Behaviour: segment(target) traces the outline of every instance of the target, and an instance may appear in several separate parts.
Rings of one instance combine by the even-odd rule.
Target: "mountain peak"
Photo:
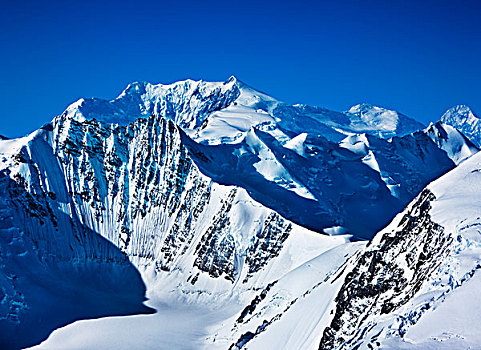
[[[229,106],[240,94],[239,80],[232,76],[227,82],[207,82],[200,80],[196,81],[189,79],[168,84],[155,84],[137,81],[130,83],[114,100],[107,100],[95,98],[85,99],[80,99],[69,106],[64,114],[77,119],[96,119],[106,123],[127,124],[138,118],[156,114],[162,115],[173,120],[182,127],[192,128],[200,125],[207,115],[215,111]]]
[[[378,107],[371,104],[365,103],[358,103],[360,104],[353,105],[348,111],[349,113],[353,113],[353,114],[362,112],[363,111],[367,111],[375,108],[377,109],[381,109],[381,107]]]
[[[461,131],[465,135],[478,147],[481,145],[481,119],[475,115],[471,108],[465,105],[457,105],[447,110],[441,118],[441,121],[446,124],[450,125]]]
[[[351,107],[346,113],[351,116],[351,125],[358,129],[358,132],[368,132],[373,129],[378,131],[379,136],[385,137],[400,136],[425,127],[423,125],[415,120],[395,111],[365,103],[361,103]]]
[[[122,92],[116,99],[118,99],[122,97],[122,96],[136,94],[142,94],[146,92],[147,87],[151,85],[150,83],[144,82],[134,81],[136,82],[129,83],[125,89]]]
[[[456,119],[462,119],[464,120],[468,118],[472,118],[479,119],[479,117],[474,113],[470,107],[466,105],[461,104],[450,108],[444,114],[441,118],[441,121],[445,122],[444,121]]]
[[[172,120],[181,127],[187,130],[193,130],[199,128],[207,118],[211,119],[210,129],[201,131],[210,142],[220,142],[212,139],[219,132],[213,132],[212,126],[224,132],[228,129],[234,133],[228,137],[237,140],[237,133],[246,131],[249,127],[262,123],[278,123],[297,134],[306,131],[297,126],[301,117],[304,123],[309,123],[311,131],[340,142],[344,133],[367,133],[384,138],[402,136],[425,127],[423,125],[395,111],[363,103],[351,107],[348,112],[336,112],[323,108],[304,105],[291,105],[282,102],[244,83],[233,75],[224,81],[211,82],[187,79],[167,84],[156,84],[140,81],[131,82],[115,99],[109,100],[95,98],[81,99],[69,106],[63,115],[82,120],[94,119],[106,123],[125,125],[137,119],[155,114],[160,115]],[[217,121],[212,123],[213,118]]]
[[[227,83],[237,83],[239,81],[238,78],[233,75],[232,74],[226,82]]]
[[[361,103],[353,106],[347,111],[348,113],[360,115],[369,113],[372,114],[380,115],[387,112],[393,114],[391,113],[399,114],[398,112],[382,107],[374,105],[367,103]]]
[[[438,122],[430,124],[424,131],[432,140],[434,142],[447,153],[448,157],[457,165],[470,157],[479,151],[479,150],[465,135],[454,127],[439,120]]]

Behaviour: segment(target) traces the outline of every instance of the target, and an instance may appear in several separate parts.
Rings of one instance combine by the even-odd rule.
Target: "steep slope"
[[[366,245],[361,242],[339,246],[307,262],[268,286],[251,301],[246,308],[215,329],[209,348],[262,349],[287,345],[291,348],[322,349],[444,349],[478,347],[481,341],[476,326],[480,321],[479,307],[476,303],[479,285],[478,271],[481,265],[481,195],[481,154],[478,153],[428,186],[386,228],[381,231]]]
[[[392,196],[398,200],[396,213],[415,196],[418,194],[427,183],[443,174],[454,167],[454,162],[446,151],[439,147],[425,131],[420,131],[401,137],[393,137],[389,141],[365,134],[349,136],[341,142],[340,146],[353,152],[365,165],[378,173],[385,186],[390,192]],[[377,229],[381,229],[389,221],[385,221]],[[452,140],[449,138],[446,142],[449,146]]]
[[[481,147],[481,121],[477,115],[467,106],[463,105],[458,105],[446,111],[444,115],[441,117],[441,121],[454,127],[460,131],[470,139],[476,146]]]
[[[134,121],[140,117],[147,117],[153,114],[163,115],[183,127],[193,128],[200,126],[206,116],[215,111],[227,107],[236,100],[240,93],[239,88],[236,84],[236,80],[233,77],[224,83],[215,83],[189,80],[178,82],[168,85],[137,82],[128,85],[126,89],[115,99],[110,101],[96,98],[80,99],[68,107],[63,116],[72,117],[80,121],[94,119],[107,123],[114,123],[124,125]]]
[[[147,117],[156,112],[172,120],[184,130],[183,142],[202,171],[217,182],[242,187],[256,200],[292,221],[319,232],[349,232],[357,238],[368,239],[386,224],[428,183],[451,169],[462,159],[466,158],[475,148],[463,147],[453,132],[439,141],[439,137],[429,136],[434,143],[421,134],[408,135],[423,126],[419,123],[397,112],[365,104],[354,106],[347,112],[335,112],[322,108],[303,105],[288,105],[250,87],[231,76],[227,82],[182,81],[169,85],[142,83],[133,83],[113,101],[95,99],[83,100],[70,106],[62,116],[80,122],[94,119],[107,124],[114,122],[121,126],[141,116]],[[373,146],[361,146],[359,132],[363,132]],[[400,137],[388,142],[383,141],[396,135]]]
[[[196,267],[186,275],[193,285],[203,271],[212,277],[224,277],[230,283],[247,277],[246,271],[256,272],[257,268],[253,264],[263,267],[271,257],[276,255],[294,226],[276,213],[254,202],[242,188],[228,187],[217,184],[198,170],[182,140],[181,133],[173,122],[157,116],[139,119],[125,127],[104,125],[93,120],[81,122],[65,117],[55,119],[52,133],[53,149],[63,166],[65,180],[72,196],[76,213],[84,223],[114,243],[130,256],[131,260],[140,264],[145,260],[148,265],[154,261],[158,270],[170,271],[182,263]],[[267,254],[248,262],[242,271],[244,252],[268,234]],[[303,230],[296,225],[295,231]],[[255,254],[264,254],[256,249]]]
[[[480,150],[463,134],[457,129],[441,122],[437,122],[435,123],[431,123],[424,131],[438,146],[440,148],[445,151],[449,158],[457,165],[470,157]]]
[[[268,128],[252,128],[243,138],[234,144],[212,146],[194,143],[185,135],[184,142],[201,170],[218,182],[229,185],[235,185],[245,188],[255,199],[293,221],[317,231],[323,231],[338,227],[358,238],[368,239],[378,230],[387,224],[389,220],[429,182],[453,168],[456,164],[427,135],[421,132],[388,141],[370,135],[350,136],[338,145],[320,136],[314,137],[308,134],[302,143],[293,138],[298,143],[293,151],[289,140],[283,144],[271,135]]]
[[[258,349],[275,348],[314,349],[318,346],[322,331],[328,323],[323,318],[332,307],[336,293],[343,281],[334,278],[350,257],[364,246],[366,242],[355,242],[341,245],[327,251],[312,259],[278,279],[271,282],[263,289],[239,312],[212,329],[212,336],[208,338],[204,348],[219,349]]]
[[[275,212],[252,200],[242,188],[217,184],[198,170],[182,143],[179,131],[173,122],[157,116],[137,120],[127,126],[104,125],[94,120],[80,120],[63,115],[25,139],[0,141],[2,187],[9,189],[2,193],[2,274],[1,287],[6,293],[1,302],[2,338],[9,340],[3,346],[9,348],[34,344],[47,336],[53,329],[78,319],[120,314],[150,312],[143,304],[145,289],[139,274],[130,262],[149,276],[143,278],[151,284],[161,284],[165,293],[176,291],[175,298],[195,303],[207,302],[222,305],[230,300],[241,309],[243,293],[254,293],[256,289],[325,250],[345,242],[349,237],[327,237],[311,232],[288,221]],[[54,302],[63,305],[77,304],[78,308],[65,307],[64,312],[56,314],[28,340],[23,334],[29,334],[38,317],[46,315]],[[65,297],[59,297],[56,291],[65,290]],[[91,273],[99,277],[86,281]],[[42,293],[37,293],[40,278]],[[113,293],[120,299],[108,297]]]
[[[172,120],[181,127],[193,131],[196,140],[203,143],[220,143],[235,142],[238,133],[267,122],[276,122],[281,130],[296,134],[307,131],[316,135],[323,135],[333,141],[340,141],[346,133],[359,133],[363,132],[385,138],[405,135],[420,129],[423,125],[404,115],[393,111],[365,104],[354,106],[347,112],[336,112],[323,108],[304,105],[288,105],[254,89],[232,76],[226,82],[211,82],[187,80],[166,85],[137,82],[131,84],[114,100],[104,100],[96,98],[81,99],[70,105],[64,112],[64,116],[72,117],[80,121],[94,119],[106,123],[125,125],[141,117],[147,117],[153,114],[161,115]]]
[[[420,340],[438,344],[449,338],[449,344],[479,344],[480,338],[471,331],[476,323],[462,322],[466,330],[456,334],[443,327],[442,313],[435,313],[431,310],[441,307],[444,300],[454,303],[463,304],[460,299],[470,288],[476,288],[477,283],[467,283],[478,271],[480,264],[480,234],[481,202],[479,194],[481,189],[481,155],[477,154],[452,171],[431,184],[384,230],[377,235],[365,250],[351,259],[352,267],[347,268],[344,274],[344,283],[337,295],[335,312],[330,324],[324,331],[320,348],[385,348],[384,341],[393,346],[393,342],[404,336],[409,340],[409,335],[417,329],[426,327],[426,323],[415,324],[430,312],[430,321],[437,325],[425,332],[418,330],[416,334],[423,334]]]
[[[0,141],[0,188],[2,194],[0,200],[0,289],[2,293],[0,304],[0,344],[3,349],[16,349],[41,342],[52,330],[78,319],[114,315],[138,314],[153,311],[142,304],[145,299],[145,286],[137,270],[117,247],[82,223],[79,218],[66,210],[72,203],[61,180],[61,170],[45,139],[45,131],[41,130],[28,137],[18,140]]]

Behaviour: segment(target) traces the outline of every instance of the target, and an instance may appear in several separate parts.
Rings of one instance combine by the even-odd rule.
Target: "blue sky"
[[[267,1],[74,1],[27,1],[0,1],[0,134],[12,137],[24,135],[61,113],[67,105],[81,97],[114,98],[130,81],[170,82],[187,78],[210,80],[225,80],[232,74],[252,86],[286,102],[318,105],[337,110],[344,110],[354,104],[366,102],[398,110],[423,122],[438,119],[446,109],[456,104],[467,104],[481,114],[481,2],[471,1]]]

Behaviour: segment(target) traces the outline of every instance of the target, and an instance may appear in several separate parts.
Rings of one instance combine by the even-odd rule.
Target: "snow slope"
[[[148,117],[153,114],[160,115],[172,120],[182,128],[183,141],[201,171],[219,183],[243,187],[256,200],[294,222],[319,232],[337,232],[330,227],[340,227],[338,231],[351,233],[357,238],[369,238],[384,225],[428,183],[456,165],[449,159],[458,156],[456,151],[447,157],[441,146],[432,144],[420,134],[412,138],[409,133],[421,128],[421,124],[397,112],[365,104],[355,106],[348,112],[335,112],[322,108],[303,105],[288,105],[250,87],[232,76],[227,82],[182,81],[168,85],[143,83],[130,84],[115,100],[83,99],[71,105],[59,118],[76,122],[99,122],[103,125],[113,124],[121,127],[140,117]],[[362,131],[382,145],[373,150],[373,156],[345,151],[352,148],[337,144],[348,135],[355,135]],[[378,170],[374,164],[379,157],[389,158],[385,167]],[[382,140],[396,135],[405,137],[390,144]]]
[[[343,286],[336,297],[337,304],[330,326],[324,330],[320,348],[353,348],[367,349],[392,347],[421,348],[425,347],[435,348],[446,347],[462,348],[470,344],[479,346],[479,336],[475,328],[481,314],[476,306],[464,317],[460,316],[459,311],[453,312],[454,305],[472,305],[475,299],[465,300],[466,296],[473,295],[478,285],[477,276],[481,260],[481,195],[481,154],[478,153],[447,174],[432,183],[388,226],[375,236],[363,252],[359,252],[350,262],[351,267],[346,269]],[[459,323],[446,322],[445,318],[450,313],[459,319]]]
[[[153,310],[142,305],[146,289],[138,271],[122,253],[110,242],[86,226],[76,216],[61,210],[70,206],[66,188],[60,180],[61,171],[56,159],[48,151],[49,147],[42,136],[43,132],[39,131],[26,138],[15,140],[0,141],[0,247],[0,288],[2,292],[0,303],[0,344],[3,349],[16,349],[39,342],[54,329],[79,319],[115,315],[147,313]],[[28,145],[33,143],[35,147],[27,153]],[[40,172],[45,172],[44,181],[40,181]],[[29,161],[30,155],[36,159],[35,163]]]
[[[315,349],[450,349],[479,348],[481,341],[478,330],[481,314],[477,302],[479,298],[479,272],[481,260],[481,155],[478,153],[428,186],[385,228],[368,243],[348,244],[336,247],[311,260],[272,283],[254,298],[244,310],[222,323],[211,338],[209,347],[240,349],[262,349],[276,347]]]
[[[147,117],[153,114],[162,115],[173,120],[178,124],[184,127],[198,127],[206,116],[214,111],[219,110],[230,105],[238,96],[240,92],[233,77],[224,83],[211,83],[189,80],[178,82],[168,85],[159,84],[155,85],[143,82],[135,82],[131,84],[115,99],[110,101],[95,98],[85,99],[80,99],[68,107],[62,115],[72,117],[80,121],[94,119],[107,123],[114,123],[124,125],[134,121],[140,117]]]
[[[440,122],[432,123],[425,129],[425,133],[442,149],[446,152],[449,158],[457,165],[479,151],[479,149],[463,134],[457,129],[447,124]]]
[[[177,125],[195,132],[199,141],[210,143],[233,142],[237,133],[247,131],[252,127],[267,122],[276,122],[281,129],[296,133],[301,130],[325,136],[336,141],[346,133],[359,133],[364,132],[386,138],[408,134],[422,128],[422,124],[402,114],[382,108],[365,104],[354,106],[347,112],[336,112],[323,108],[304,105],[289,105],[254,89],[232,76],[226,82],[211,82],[187,80],[168,84],[153,84],[145,82],[136,82],[131,84],[114,100],[104,100],[95,98],[81,99],[70,105],[62,115],[81,121],[95,119],[102,122],[125,125],[141,117],[147,117],[153,114],[161,115],[174,121]]]
[[[390,138],[394,136],[402,136],[413,132],[422,128],[422,124],[398,112],[364,103],[356,105],[350,108],[348,112],[352,116],[350,126],[357,133],[366,133],[375,135],[384,138]]]
[[[83,99],[71,105],[60,118],[77,121],[99,121],[103,124],[125,125],[139,117],[147,117],[152,114],[161,115],[173,121],[183,129],[183,141],[201,171],[219,183],[243,187],[256,200],[294,222],[319,232],[333,232],[330,227],[340,227],[342,232],[349,232],[357,238],[368,239],[386,224],[428,183],[454,167],[460,160],[469,156],[476,148],[463,147],[460,140],[451,141],[453,133],[441,144],[432,137],[433,144],[423,135],[411,134],[423,125],[397,112],[366,104],[356,105],[347,112],[336,112],[322,108],[303,105],[288,105],[252,88],[232,76],[227,82],[182,81],[168,85],[143,83],[130,84],[115,100]],[[362,131],[375,146],[368,155],[356,151],[344,140],[348,134],[354,140]],[[383,142],[393,136],[395,141]],[[450,146],[454,141],[458,146]]]

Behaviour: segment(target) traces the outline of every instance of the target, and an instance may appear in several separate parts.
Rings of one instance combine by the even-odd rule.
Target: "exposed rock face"
[[[255,200],[272,209],[291,221],[319,232],[332,227],[342,227],[340,231],[354,234],[356,238],[369,239],[392,219],[428,183],[454,167],[459,158],[466,158],[468,154],[458,157],[456,150],[451,156],[422,132],[411,134],[424,126],[401,113],[366,104],[356,105],[346,112],[337,112],[318,107],[286,104],[258,91],[232,77],[226,82],[182,81],[167,85],[143,83],[131,83],[115,100],[82,99],[68,107],[62,117],[79,122],[96,120],[104,125],[125,126],[139,118],[147,118],[153,114],[163,116],[182,128],[182,142],[202,172],[217,182],[244,188]],[[360,133],[364,133],[368,141],[363,150],[359,151]],[[347,146],[346,135],[355,143]],[[109,161],[115,163],[117,159],[113,155]],[[139,151],[143,146],[134,142]],[[145,136],[156,131],[145,131]],[[144,191],[136,186],[135,191]],[[128,235],[124,226],[124,236]]]
[[[172,121],[156,116],[138,120],[127,126],[107,127],[94,120],[80,122],[61,116],[54,125],[54,150],[62,165],[67,185],[74,204],[75,211],[82,221],[111,240],[130,256],[154,260],[160,269],[168,272],[175,266],[175,262],[195,244],[195,258],[193,266],[213,277],[224,276],[233,283],[235,274],[236,243],[231,233],[231,210],[238,191],[234,189],[212,199],[213,185],[219,192],[219,185],[214,185],[212,181],[201,173],[193,163],[175,125]],[[292,226],[273,212],[256,231],[245,234],[255,237],[246,251],[250,274],[260,270],[267,260],[277,255]],[[263,245],[259,247],[259,240],[263,240]],[[220,208],[214,213],[211,208]]]
[[[0,170],[0,214],[2,218],[0,222],[0,289],[3,294],[0,304],[0,347],[7,349],[16,349],[37,344],[56,328],[81,318],[151,312],[143,305],[146,290],[139,273],[129,261],[114,245],[81,223],[76,215],[68,215],[61,209],[67,198],[53,178],[45,179],[43,164],[33,162],[25,147],[12,160],[24,171],[13,174],[7,169]],[[58,164],[50,163],[49,173],[54,174],[59,170]]]
[[[125,125],[141,117],[147,117],[154,114],[163,116],[174,121],[179,126],[189,128],[199,127],[209,115],[230,105],[238,98],[241,92],[235,77],[231,77],[228,81],[221,83],[213,83],[189,80],[177,82],[169,85],[157,84],[157,85],[144,82],[135,82],[129,85],[116,99],[109,101],[97,98],[81,99],[73,104],[65,111],[64,116],[82,120],[96,119],[104,123],[117,123]]]
[[[251,244],[247,250],[246,261],[249,267],[248,273],[244,282],[246,282],[248,278],[265,266],[268,260],[277,256],[282,248],[284,242],[289,235],[292,229],[292,224],[289,223],[276,213],[271,213],[266,219],[264,228],[255,236]]]
[[[436,198],[429,190],[424,190],[410,206],[400,221],[396,229],[383,235],[378,241],[374,240],[363,252],[353,258],[353,268],[346,275],[342,286],[336,298],[336,307],[334,316],[329,327],[325,329],[319,348],[326,349],[343,348],[347,349],[355,347],[357,341],[363,338],[365,331],[376,324],[376,318],[381,315],[389,313],[399,308],[412,298],[444,259],[447,257],[453,238],[449,233],[444,233],[443,227],[432,221],[429,212],[431,208],[430,202]]]
[[[223,204],[221,208],[214,218],[212,223],[207,229],[196,248],[197,257],[193,265],[197,267],[202,271],[208,272],[211,277],[218,277],[224,274],[227,280],[234,282],[235,274],[235,247],[234,238],[229,233],[230,223],[228,214],[232,207],[232,203],[235,197],[236,190],[232,190]]]
[[[120,282],[115,279],[122,274],[114,273],[108,291],[124,288],[122,295],[132,293],[133,302],[125,302],[124,313],[149,311],[142,304],[145,288],[129,260],[140,266],[153,266],[157,272],[186,286],[186,290],[201,280],[206,284],[219,285],[219,289],[229,289],[237,279],[246,280],[262,270],[278,254],[293,227],[300,233],[308,231],[290,223],[271,210],[253,201],[243,189],[219,185],[199,171],[182,142],[177,126],[170,120],[156,116],[141,118],[126,126],[106,125],[93,119],[81,121],[64,115],[56,118],[53,122],[21,142],[19,148],[6,157],[0,174],[3,191],[1,207],[3,240],[1,260],[5,267],[2,286],[7,296],[2,303],[2,319],[7,330],[19,323],[29,326],[31,317],[46,312],[43,306],[33,301],[32,296],[25,294],[25,286],[32,278],[29,271],[20,274],[14,253],[23,261],[36,261],[28,264],[47,271],[63,262],[76,261],[77,273],[67,272],[75,280],[92,264],[107,265],[99,269],[126,270],[125,275],[129,277]],[[95,312],[72,313],[59,320],[53,320],[49,326],[54,328],[79,317],[90,317],[109,312],[99,307]],[[17,287],[15,276],[20,276],[21,284]],[[75,282],[64,278],[65,286]],[[169,275],[173,270],[182,275]],[[38,335],[44,338],[49,332]],[[124,283],[134,283],[127,288]]]

